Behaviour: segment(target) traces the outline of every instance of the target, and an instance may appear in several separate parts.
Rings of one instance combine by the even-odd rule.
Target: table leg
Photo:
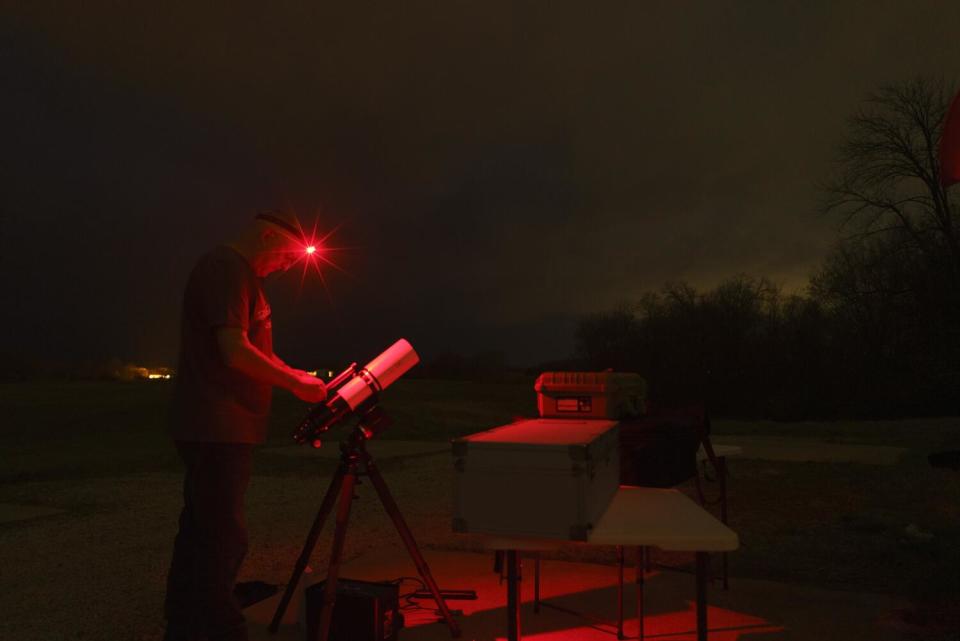
[[[696,604],[697,634],[698,641],[707,641],[707,621],[706,600],[707,564],[708,556],[706,552],[696,552],[696,585],[697,589]]]
[[[616,549],[618,564],[618,608],[617,631],[617,638],[621,640],[626,638],[623,631],[624,611],[624,549],[622,545],[617,545]]]
[[[727,474],[726,459],[725,455],[717,457],[719,470],[718,471],[721,500],[721,522],[727,525],[727,503],[726,480]],[[728,590],[728,552],[722,552],[722,586],[723,590]]]
[[[639,641],[644,641],[645,634],[644,625],[644,575],[646,567],[646,550],[645,546],[638,546],[637,551],[636,574],[636,604],[638,624],[638,637]]]
[[[520,566],[519,553],[515,550],[506,550],[508,583],[507,608],[508,619],[507,623],[508,641],[521,641],[520,594]]]
[[[535,564],[534,568],[535,572],[534,595],[534,612],[539,614],[540,608],[540,573],[541,561],[539,552],[534,554]]]

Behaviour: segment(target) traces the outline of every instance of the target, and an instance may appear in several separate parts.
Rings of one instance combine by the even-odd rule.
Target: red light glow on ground
[[[541,590],[544,601],[594,617],[600,617],[605,623],[593,623],[583,618],[542,605],[540,613],[533,613],[533,592],[534,562],[526,557],[522,564],[522,591],[521,621],[522,638],[527,641],[610,641],[616,639],[616,568],[609,566],[547,560],[542,564]],[[498,582],[496,574],[489,571],[492,554],[481,557],[485,561],[476,568],[461,566],[462,578],[450,586],[470,586],[477,590],[478,599],[473,601],[448,601],[449,606],[463,611],[462,626],[477,631],[497,630],[494,634],[476,633],[475,640],[505,640],[506,616],[506,585]],[[710,641],[750,641],[750,634],[779,632],[785,629],[753,614],[709,605],[710,595],[708,591],[707,617]],[[644,636],[652,641],[696,641],[696,605],[692,598],[683,600],[686,609],[648,610],[644,618]],[[632,568],[628,568],[625,578],[624,610],[624,634],[636,640],[638,633]],[[426,625],[434,627],[438,618],[429,600],[420,600],[423,610],[405,611],[406,625],[415,639],[413,629]],[[646,573],[647,608],[656,608],[657,593],[661,592],[660,571]],[[692,597],[694,590],[693,577],[684,576],[682,581]]]
[[[614,641],[616,637],[616,567],[603,565],[550,560],[542,564],[541,591],[544,601],[605,621],[598,623],[543,605],[539,613],[533,612],[533,560],[525,557],[523,565],[521,620],[522,638],[528,641]],[[475,589],[477,600],[447,600],[463,630],[463,640],[498,641],[506,639],[507,617],[507,587],[492,570],[493,552],[479,554],[430,550],[426,557],[441,589]],[[645,590],[644,636],[651,641],[695,641],[696,635],[695,578],[686,574],[650,572]],[[781,622],[774,623],[743,608],[726,603],[722,606],[709,604],[710,597],[719,598],[720,591],[708,589],[707,620],[710,641],[753,641],[761,634],[780,633],[787,629]],[[342,576],[380,582],[387,577],[412,577],[417,571],[398,546],[390,545],[382,552],[370,554],[345,564]],[[449,641],[449,629],[439,621],[440,616],[432,599],[401,599],[406,625],[400,636],[411,641]],[[624,634],[629,639],[637,639],[638,628],[632,571],[625,576],[624,611]],[[267,625],[277,602],[268,600],[249,608],[249,619]],[[424,587],[418,578],[401,581],[401,595]],[[284,623],[295,626],[296,612],[289,609]]]
[[[707,616],[710,641],[749,641],[749,634],[780,632],[784,629],[761,618],[717,607],[707,606]],[[686,610],[648,615],[644,618],[644,637],[653,641],[660,640],[679,641],[696,641],[696,603],[689,601]],[[528,641],[586,641],[615,639],[616,625],[584,625],[545,632],[531,632],[536,626],[536,614],[529,614],[525,611],[523,638]],[[636,639],[638,634],[637,618],[632,618],[624,620],[624,633],[627,637]]]

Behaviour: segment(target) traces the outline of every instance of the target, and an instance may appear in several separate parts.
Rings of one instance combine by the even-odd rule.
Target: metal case
[[[608,506],[619,485],[620,472],[618,423],[610,420],[591,420],[529,419],[454,440],[452,444],[455,472],[453,528],[454,532],[553,538],[585,541],[590,530]]]

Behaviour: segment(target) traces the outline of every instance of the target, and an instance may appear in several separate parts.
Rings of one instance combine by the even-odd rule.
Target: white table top
[[[678,490],[620,486],[610,505],[588,536],[589,543],[612,545],[644,545],[655,546],[665,550],[708,551],[726,551],[735,550],[739,544],[738,536],[718,519]]]
[[[609,506],[588,536],[587,544],[607,545],[654,546],[665,550],[684,551],[732,551],[739,546],[739,536],[715,517],[678,490],[624,486],[620,486]],[[483,543],[488,549],[523,550],[536,550],[549,549],[573,542],[556,539],[542,539],[523,537],[498,536],[485,536]]]

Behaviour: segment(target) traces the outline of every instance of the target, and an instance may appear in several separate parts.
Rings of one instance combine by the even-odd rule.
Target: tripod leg
[[[363,458],[368,476],[372,482],[383,505],[398,531],[421,577],[427,585],[437,604],[451,632],[452,637],[459,639],[461,632],[442,596],[426,562],[419,551],[413,536],[378,469],[368,453],[363,452]]]
[[[268,628],[271,633],[276,633],[302,574],[310,558],[326,519],[332,510],[342,484],[347,468],[346,463],[341,463],[338,467],[325,495],[306,540],[289,581]]]
[[[318,629],[308,630],[308,640],[313,641],[327,641],[336,598],[336,589],[344,545],[346,540],[346,531],[349,519],[356,479],[356,463],[352,462],[346,474],[342,486],[337,509],[336,524],[321,608],[319,618]]]

